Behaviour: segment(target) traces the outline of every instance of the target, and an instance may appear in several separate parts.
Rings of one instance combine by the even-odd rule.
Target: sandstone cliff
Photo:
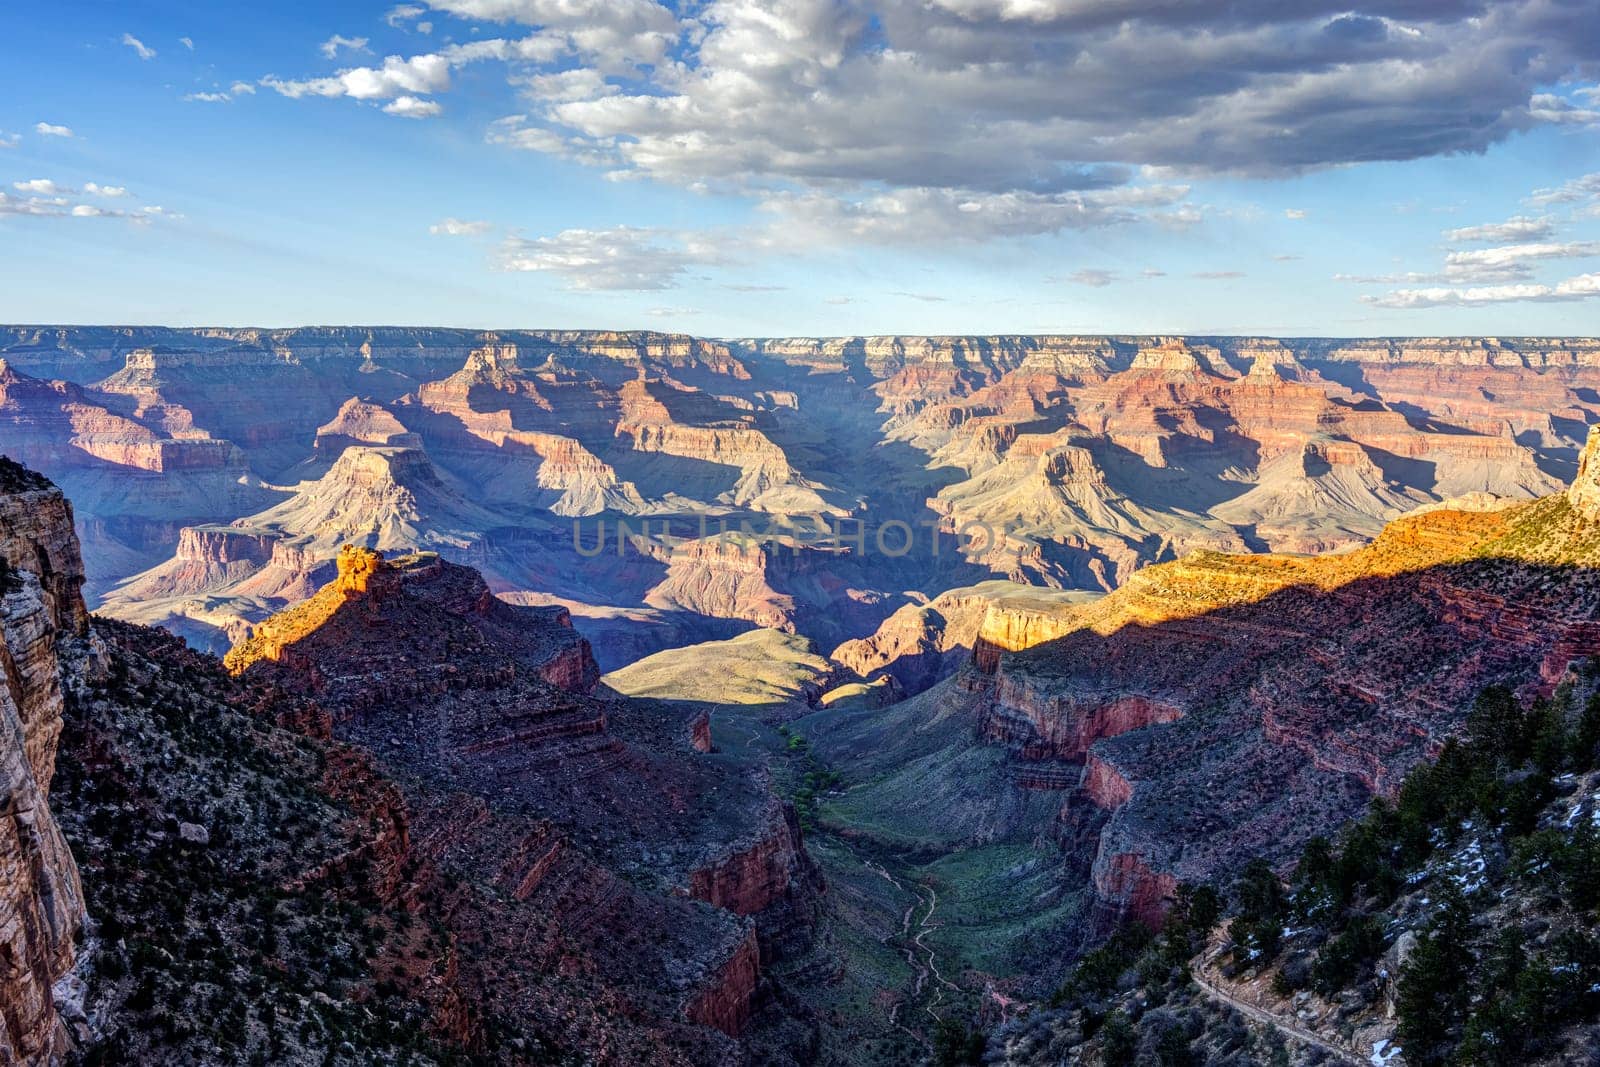
[[[7,459],[0,458],[0,659],[6,679],[0,691],[0,1061],[24,1064],[56,1062],[71,1043],[52,989],[72,965],[85,914],[77,867],[48,804],[62,726],[64,671],[80,672],[89,641],[88,620],[79,591],[83,575],[70,507],[53,485]]]

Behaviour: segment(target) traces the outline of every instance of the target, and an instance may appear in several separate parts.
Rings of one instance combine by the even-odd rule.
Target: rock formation
[[[63,718],[63,676],[68,660],[89,655],[88,618],[79,592],[84,577],[70,508],[59,491],[42,478],[8,460],[0,459],[0,652],[6,685],[0,689],[0,1061],[27,1065],[57,1062],[72,1042],[57,1006],[54,988],[72,966],[85,917],[78,869],[48,804]]]
[[[623,700],[595,691],[599,671],[564,609],[512,606],[495,598],[477,573],[426,553],[387,560],[372,550],[348,546],[338,556],[336,578],[312,598],[263,622],[226,659],[231,671],[308,695],[335,712],[335,733],[370,749],[397,775],[417,816],[416,848],[432,863],[487,874],[508,890],[508,902],[473,904],[487,947],[463,960],[463,968],[483,976],[489,1005],[499,1012],[548,1014],[534,1005],[549,992],[540,980],[503,973],[504,959],[525,923],[547,929],[541,953],[576,952],[644,1012],[739,1034],[754,1012],[757,979],[779,944],[808,937],[812,875],[795,824],[761,782],[746,778],[725,761],[705,755],[703,712]],[[664,942],[638,936],[646,931],[672,930]]]
[[[868,635],[916,589],[931,594],[995,577],[1066,588],[1113,589],[1138,568],[1198,549],[1317,552],[1358,546],[1407,509],[1483,491],[1523,499],[1551,492],[1570,476],[1585,426],[1600,416],[1587,380],[1600,358],[1594,339],[1298,339],[1187,337],[855,337],[717,341],[644,333],[377,329],[193,330],[11,327],[0,331],[11,399],[0,405],[0,448],[19,450],[73,494],[88,555],[91,600],[135,620],[168,622],[215,644],[326,578],[326,537],[305,571],[289,552],[246,588],[194,587],[195,568],[153,584],[173,586],[163,607],[135,610],[115,585],[197,549],[182,527],[253,524],[272,503],[288,504],[273,528],[290,547],[316,537],[313,522],[344,521],[344,540],[361,533],[348,519],[373,503],[369,489],[334,469],[347,449],[417,453],[458,498],[384,525],[486,572],[498,593],[559,598],[633,653],[729,635],[734,619],[798,630],[826,644]],[[631,520],[687,513],[739,520],[824,512],[877,530],[899,522],[944,538],[941,555],[926,540],[905,559],[854,549],[846,583],[728,582],[727,560],[673,549],[659,517],[634,559],[595,561],[575,553],[570,520]]]

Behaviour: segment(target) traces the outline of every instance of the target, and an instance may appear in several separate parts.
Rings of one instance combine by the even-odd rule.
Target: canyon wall
[[[5,685],[0,690],[0,939],[0,1062],[26,1064],[56,1062],[71,1044],[52,989],[71,967],[86,915],[77,867],[50,809],[49,799],[63,717],[63,668],[83,671],[89,643],[88,620],[79,591],[84,576],[70,508],[61,493],[42,479],[6,460],[0,460],[0,659]]]
[[[427,548],[480,569],[498,593],[567,602],[581,626],[637,652],[726,636],[747,621],[797,631],[829,646],[865,637],[918,596],[998,578],[1063,589],[1109,591],[1143,568],[1196,550],[1322,552],[1359,546],[1405,510],[1483,492],[1524,500],[1553,492],[1571,475],[1587,424],[1600,420],[1593,384],[1600,343],[1588,338],[1295,339],[1157,336],[917,336],[712,340],[658,333],[380,328],[215,329],[0,327],[0,449],[33,462],[74,497],[86,550],[90,603],[131,621],[162,622],[221,652],[240,630],[312,592],[343,540],[389,550]],[[866,546],[791,554],[780,537],[761,537],[752,560],[676,541],[658,519],[669,514],[751,520],[826,514],[876,533],[904,523],[919,541],[904,557]],[[276,538],[281,563],[238,558],[196,566],[194,533],[234,525]],[[626,554],[577,552],[571,520],[636,520],[658,518]],[[921,658],[942,675],[935,637]]]

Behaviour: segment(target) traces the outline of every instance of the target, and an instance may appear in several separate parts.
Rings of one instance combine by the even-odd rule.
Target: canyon
[[[1596,339],[1297,339],[1169,337],[880,337],[711,340],[675,334],[367,328],[260,330],[75,327],[0,327],[0,449],[54,479],[76,503],[92,607],[136,622],[165,624],[219,655],[256,622],[326,582],[339,545],[438,550],[483,572],[495,592],[517,602],[566,605],[609,670],[654,651],[765,626],[804,634],[828,647],[869,636],[888,616],[958,588],[998,579],[1057,589],[1108,592],[1141,567],[1195,550],[1320,552],[1355,547],[1407,509],[1481,492],[1520,500],[1554,492],[1572,476],[1584,429],[1600,412],[1587,381],[1600,357]],[[845,524],[836,544],[788,535],[783,524],[824,518]],[[754,530],[734,547],[717,530]]]
[[[138,856],[163,872],[183,848],[242,849],[291,898],[368,909],[334,944],[375,943],[346,993],[440,1045],[496,1063],[578,1052],[604,1063],[889,1062],[920,1058],[947,1017],[987,1027],[1044,1002],[1075,960],[1130,923],[1159,928],[1188,886],[1222,882],[1257,857],[1282,871],[1311,837],[1334,834],[1456,734],[1480,689],[1506,683],[1528,702],[1566,687],[1600,649],[1599,340],[1522,338],[1354,340],[1173,337],[702,338],[644,333],[348,328],[277,330],[0,327],[0,450],[49,476],[7,466],[0,507],[13,750],[0,750],[12,800],[0,855],[17,875],[0,911],[11,966],[0,979],[9,1052],[33,1063],[105,1040],[149,1041],[138,987],[93,971],[132,947],[102,930],[153,922],[149,901],[102,888],[129,845],[104,824],[138,816],[172,831]],[[242,799],[228,817],[199,798],[225,758],[199,749],[175,773],[160,752],[207,735],[150,702],[190,687],[222,723],[266,794],[305,798],[325,824],[300,860],[226,825],[267,818]],[[238,905],[225,936],[263,939],[254,905]],[[142,798],[117,804],[97,792],[97,775]],[[294,965],[335,982],[337,963],[310,956]]]

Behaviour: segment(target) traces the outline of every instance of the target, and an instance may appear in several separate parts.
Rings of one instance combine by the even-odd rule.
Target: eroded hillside
[[[1323,551],[1362,544],[1406,509],[1482,491],[1522,499],[1552,492],[1571,475],[1584,426],[1600,416],[1589,387],[1600,345],[1588,339],[1295,340],[1161,337],[901,337],[715,340],[647,333],[336,328],[265,331],[7,327],[0,335],[0,446],[54,477],[77,501],[93,602],[124,618],[169,625],[221,652],[252,623],[316,589],[344,539],[387,550],[430,548],[483,570],[495,590],[523,602],[567,605],[608,670],[660,649],[772,625],[831,646],[868,635],[896,610],[989,578],[1104,592],[1142,567],[1197,549]],[[832,544],[785,536],[775,522],[823,515],[845,536]],[[755,531],[738,546],[713,538],[722,523]]]

